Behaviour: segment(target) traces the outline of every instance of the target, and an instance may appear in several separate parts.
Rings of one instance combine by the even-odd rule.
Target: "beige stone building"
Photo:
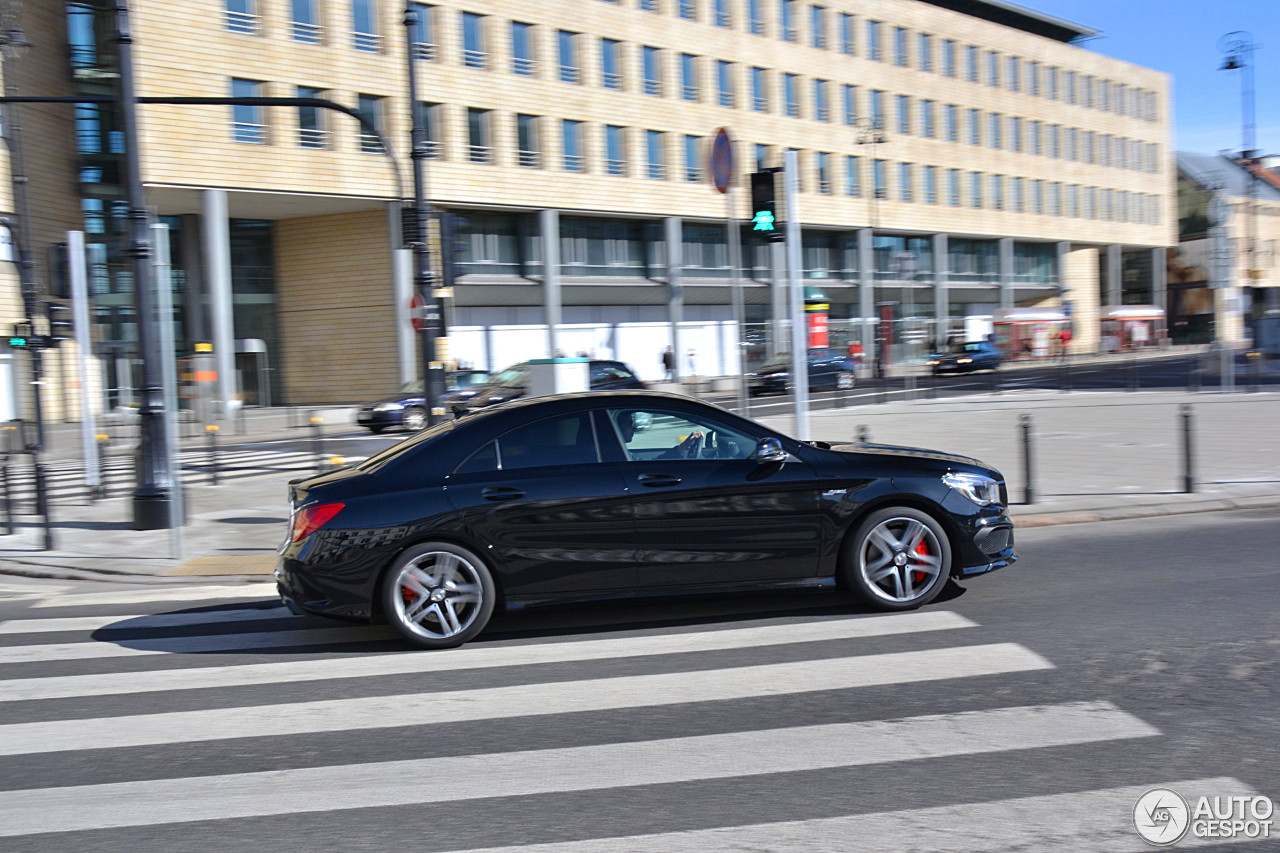
[[[210,340],[248,402],[301,403],[355,401],[377,395],[418,373],[407,304],[413,284],[400,230],[401,197],[411,195],[407,53],[415,54],[421,115],[427,129],[427,194],[432,204],[466,217],[449,324],[450,358],[493,368],[559,350],[626,359],[646,378],[660,375],[659,352],[673,344],[683,373],[730,374],[748,357],[780,346],[778,322],[786,273],[781,250],[752,237],[745,174],[798,153],[800,191],[793,212],[803,228],[802,279],[826,295],[835,346],[856,340],[892,362],[923,357],[931,345],[992,331],[993,320],[1027,319],[993,327],[1004,346],[1037,354],[1050,332],[1070,324],[1080,351],[1099,347],[1101,308],[1124,304],[1165,304],[1165,253],[1178,236],[1168,76],[1088,50],[1089,29],[1008,4],[949,0],[469,0],[411,4],[421,22],[408,32],[403,0],[133,0],[137,85],[141,97],[322,97],[363,111],[386,133],[391,153],[347,115],[310,108],[143,105],[140,156],[149,205],[171,231],[182,352]],[[51,160],[29,168],[41,200],[34,234],[42,281],[55,291],[59,272],[46,259],[62,228],[86,230],[103,382],[112,405],[127,396],[134,317],[120,247],[119,129],[111,106],[83,104],[26,131],[28,148]],[[81,0],[41,25],[20,84],[42,93],[110,93],[118,81],[108,2]],[[709,143],[719,127],[733,138],[738,177],[726,202],[708,176]],[[731,213],[743,234],[744,326],[734,318],[726,218]],[[12,317],[11,280],[3,278],[0,306]]]

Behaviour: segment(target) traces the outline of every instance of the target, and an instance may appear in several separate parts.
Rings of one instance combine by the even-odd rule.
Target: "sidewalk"
[[[904,402],[810,412],[811,438],[850,442],[864,425],[872,442],[922,447],[972,455],[1002,470],[1008,482],[1012,515],[1018,528],[1252,507],[1280,507],[1280,392],[1190,395],[1180,392],[1003,392],[998,395]],[[142,583],[181,580],[268,580],[288,523],[286,482],[297,474],[274,472],[225,480],[217,487],[203,481],[186,489],[189,522],[181,531],[181,553],[174,551],[173,531],[131,531],[129,497],[117,497],[91,504],[54,506],[55,551],[42,551],[43,533],[30,517],[12,536],[0,536],[0,574]],[[305,436],[305,430],[289,427],[283,412],[247,418],[243,441]],[[1197,491],[1183,495],[1181,404],[1192,404]],[[1024,505],[1023,437],[1020,416],[1031,416],[1035,503]],[[325,413],[327,430],[338,431],[351,410],[335,407]],[[761,418],[770,427],[794,435],[792,416]]]

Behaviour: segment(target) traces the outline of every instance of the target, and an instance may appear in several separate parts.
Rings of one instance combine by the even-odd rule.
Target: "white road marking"
[[[1052,669],[1050,662],[1017,644],[1005,643],[720,669],[428,693],[420,693],[126,716],[19,723],[0,726],[0,756],[328,732],[381,729],[390,727],[657,706],[727,700]]]
[[[65,632],[76,631],[93,631],[105,628],[125,630],[134,630],[282,619],[295,619],[282,604],[266,608],[245,608],[192,612],[109,616],[88,616],[57,618],[10,620],[0,622],[0,635]]]
[[[1008,708],[900,719],[836,724],[557,749],[473,755],[224,775],[0,792],[0,837],[351,809],[616,788],[804,771],[1157,736],[1159,731],[1106,702]],[[1117,804],[1117,809],[1132,809],[1131,801]]]
[[[122,592],[84,593],[47,597],[31,606],[37,608],[95,606],[138,603],[158,601],[204,601],[208,599],[252,599],[256,598],[279,599],[273,582],[229,585],[207,585],[201,586],[167,587],[160,589],[138,588]]]

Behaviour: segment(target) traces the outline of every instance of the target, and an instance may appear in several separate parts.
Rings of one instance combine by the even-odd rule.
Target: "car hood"
[[[962,455],[920,448],[855,443],[830,444],[829,449],[836,452],[884,457],[909,458],[949,464],[977,467],[986,470],[991,470],[989,466],[977,459]]]
[[[364,408],[372,408],[385,403],[396,403],[406,406],[423,404],[424,400],[423,395],[413,394],[405,394],[394,394],[362,404]]]

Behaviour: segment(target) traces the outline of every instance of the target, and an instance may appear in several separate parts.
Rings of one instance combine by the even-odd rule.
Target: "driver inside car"
[[[662,460],[687,459],[696,459],[701,457],[705,433],[700,430],[694,430],[678,444],[652,458]],[[619,430],[624,443],[629,447],[636,431],[634,420],[634,413],[624,412],[617,419]]]

